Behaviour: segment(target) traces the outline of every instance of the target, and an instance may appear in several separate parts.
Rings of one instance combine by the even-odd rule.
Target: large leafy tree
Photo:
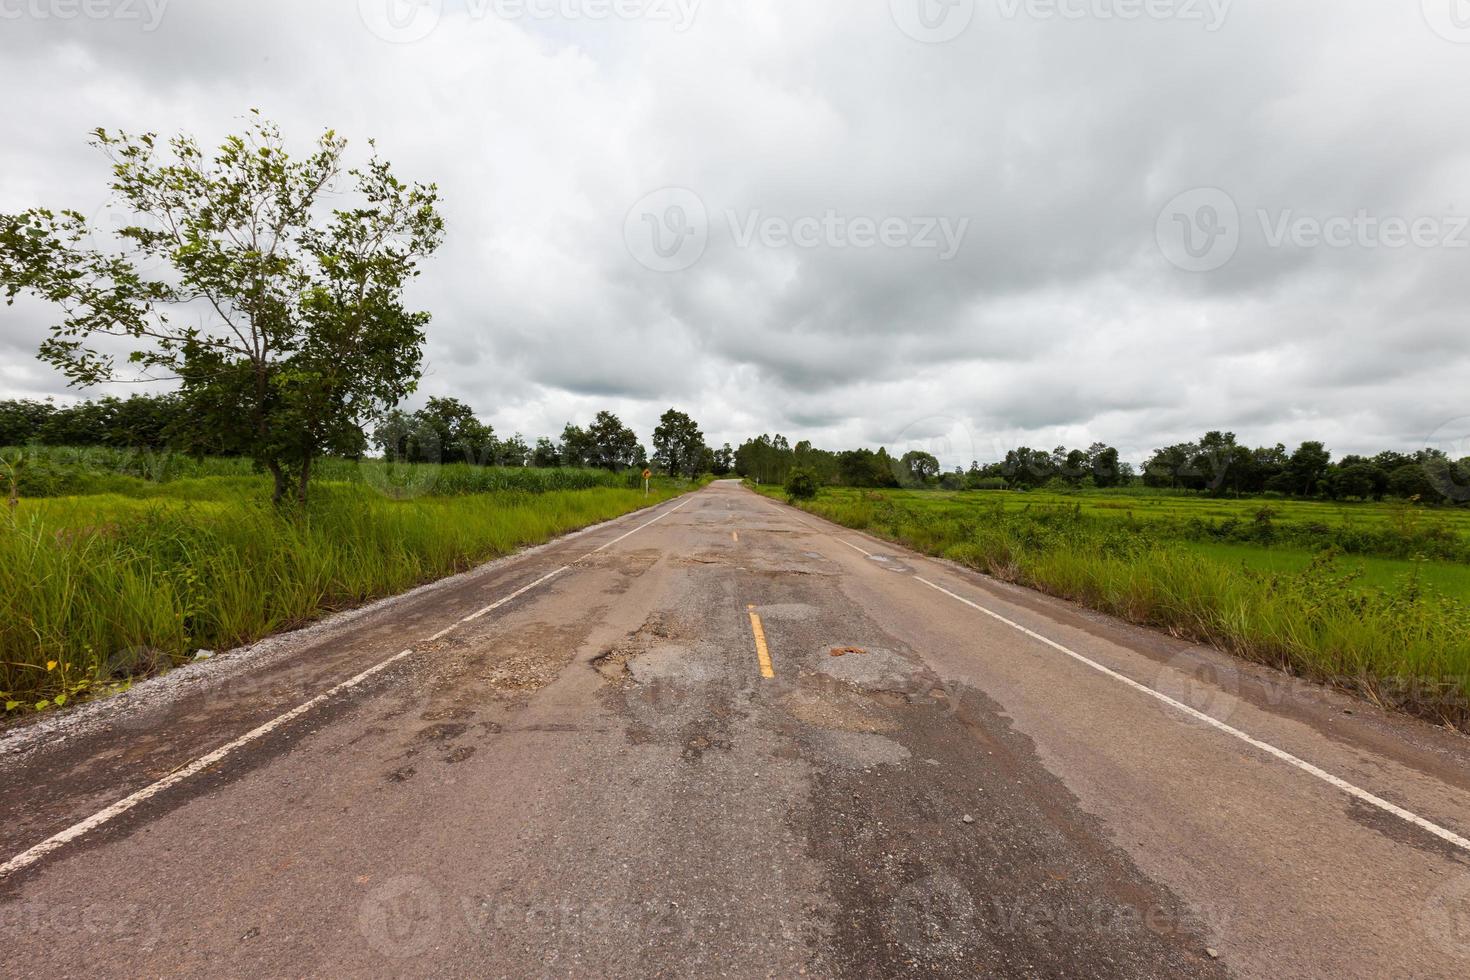
[[[940,464],[937,458],[929,453],[918,450],[913,450],[904,454],[900,461],[900,472],[905,483],[921,486],[938,477],[940,472]]]
[[[93,141],[113,162],[113,196],[138,219],[118,233],[129,249],[114,255],[89,247],[87,221],[79,212],[38,209],[0,217],[0,280],[10,301],[25,291],[57,305],[62,315],[39,354],[80,387],[119,380],[118,356],[144,377],[177,379],[190,422],[220,449],[250,456],[273,475],[276,501],[291,495],[305,501],[313,461],[325,453],[361,451],[363,424],[413,391],[419,377],[427,313],[406,309],[402,292],[444,237],[435,186],[403,183],[375,152],[362,168],[345,168],[346,141],[328,130],[305,157],[288,155],[279,127],[253,114],[243,134],[229,137],[211,156],[183,134],[163,143],[153,133],[135,136],[98,129]]]
[[[414,418],[422,429],[432,430],[441,451],[443,463],[495,464],[497,444],[492,427],[480,421],[471,407],[458,399],[430,397],[424,409],[415,414]]]
[[[590,465],[614,471],[622,470],[640,464],[646,455],[635,433],[614,414],[606,410],[598,413],[586,434],[590,452]]]
[[[697,477],[705,461],[704,457],[705,447],[704,436],[697,424],[689,415],[671,408],[661,418],[660,423],[653,433],[654,462],[674,476]]]
[[[546,437],[539,437],[530,457],[530,465],[540,468],[553,468],[562,465],[561,454],[556,444]]]
[[[1316,493],[1319,482],[1326,473],[1332,457],[1321,442],[1309,441],[1303,443],[1291,456],[1287,464],[1287,472],[1292,482],[1292,491],[1303,496],[1311,496]]]
[[[570,467],[596,466],[594,459],[596,451],[590,436],[582,427],[567,423],[564,427],[557,453],[559,464]]]
[[[554,455],[562,466],[600,468],[616,471],[639,465],[644,461],[645,453],[635,433],[621,422],[617,415],[607,411],[598,412],[592,424],[586,429],[569,423],[564,428],[560,443]],[[537,458],[550,459],[553,454],[538,448]]]

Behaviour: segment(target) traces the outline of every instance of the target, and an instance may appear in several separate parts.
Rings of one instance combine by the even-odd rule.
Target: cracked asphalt
[[[17,854],[408,647],[413,654],[0,881],[0,959],[7,975],[591,977],[1463,977],[1470,974],[1470,853],[1082,664],[924,584],[926,580],[1463,836],[1470,832],[1470,756],[1464,739],[1259,668],[999,583],[831,525],[726,482],[305,634],[271,659],[114,710],[101,722],[0,739],[0,860]],[[434,642],[425,638],[564,565],[565,572]],[[762,677],[750,613],[762,624],[775,677]]]

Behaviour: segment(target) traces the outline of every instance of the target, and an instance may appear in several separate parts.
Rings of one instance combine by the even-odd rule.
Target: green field
[[[1410,559],[1434,559],[1470,564],[1470,508],[1432,508],[1401,502],[1390,503],[1305,501],[1282,499],[1223,499],[1143,490],[1066,493],[983,491],[953,493],[920,491],[896,492],[915,494],[915,505],[943,508],[956,501],[1004,514],[1063,514],[1101,521],[1149,536],[1214,543],[1237,543],[1270,548],[1293,548],[1314,554],[1332,547],[1347,555]]]
[[[628,476],[588,470],[501,470],[460,466],[431,467],[339,462],[324,467],[305,510],[279,511],[269,504],[270,482],[239,461],[161,460],[157,480],[109,470],[102,464],[52,458],[53,476],[67,486],[92,492],[24,498],[0,511],[0,705],[9,713],[49,709],[81,697],[94,696],[182,662],[196,650],[229,648],[465,569],[526,546],[666,500],[691,488],[688,482],[657,480],[650,498]]]
[[[1389,590],[1399,588],[1416,577],[1425,586],[1470,604],[1470,564],[1442,561],[1404,559],[1343,555],[1337,559],[1338,568],[1356,576],[1356,583],[1364,588]],[[1285,547],[1263,547],[1246,544],[1199,542],[1191,545],[1191,550],[1212,560],[1260,572],[1293,575],[1304,573],[1320,556],[1309,551]]]
[[[1402,505],[1264,501],[1226,501],[1161,495],[1009,493],[1003,492],[870,491],[830,488],[798,505],[816,515],[1124,618],[1228,649],[1249,658],[1349,689],[1385,705],[1463,727],[1470,719],[1470,514]]]

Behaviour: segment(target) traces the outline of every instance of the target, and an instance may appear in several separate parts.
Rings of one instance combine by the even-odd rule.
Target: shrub
[[[796,468],[789,473],[785,485],[786,496],[791,500],[811,500],[817,496],[818,488],[816,477],[809,469]]]

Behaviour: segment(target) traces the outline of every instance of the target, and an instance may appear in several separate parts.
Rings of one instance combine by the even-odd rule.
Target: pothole
[[[672,630],[661,613],[653,613],[637,630],[593,659],[591,664],[603,677],[612,682],[621,683],[630,679],[632,675],[629,664],[635,659],[645,654],[655,642],[672,638]]]

